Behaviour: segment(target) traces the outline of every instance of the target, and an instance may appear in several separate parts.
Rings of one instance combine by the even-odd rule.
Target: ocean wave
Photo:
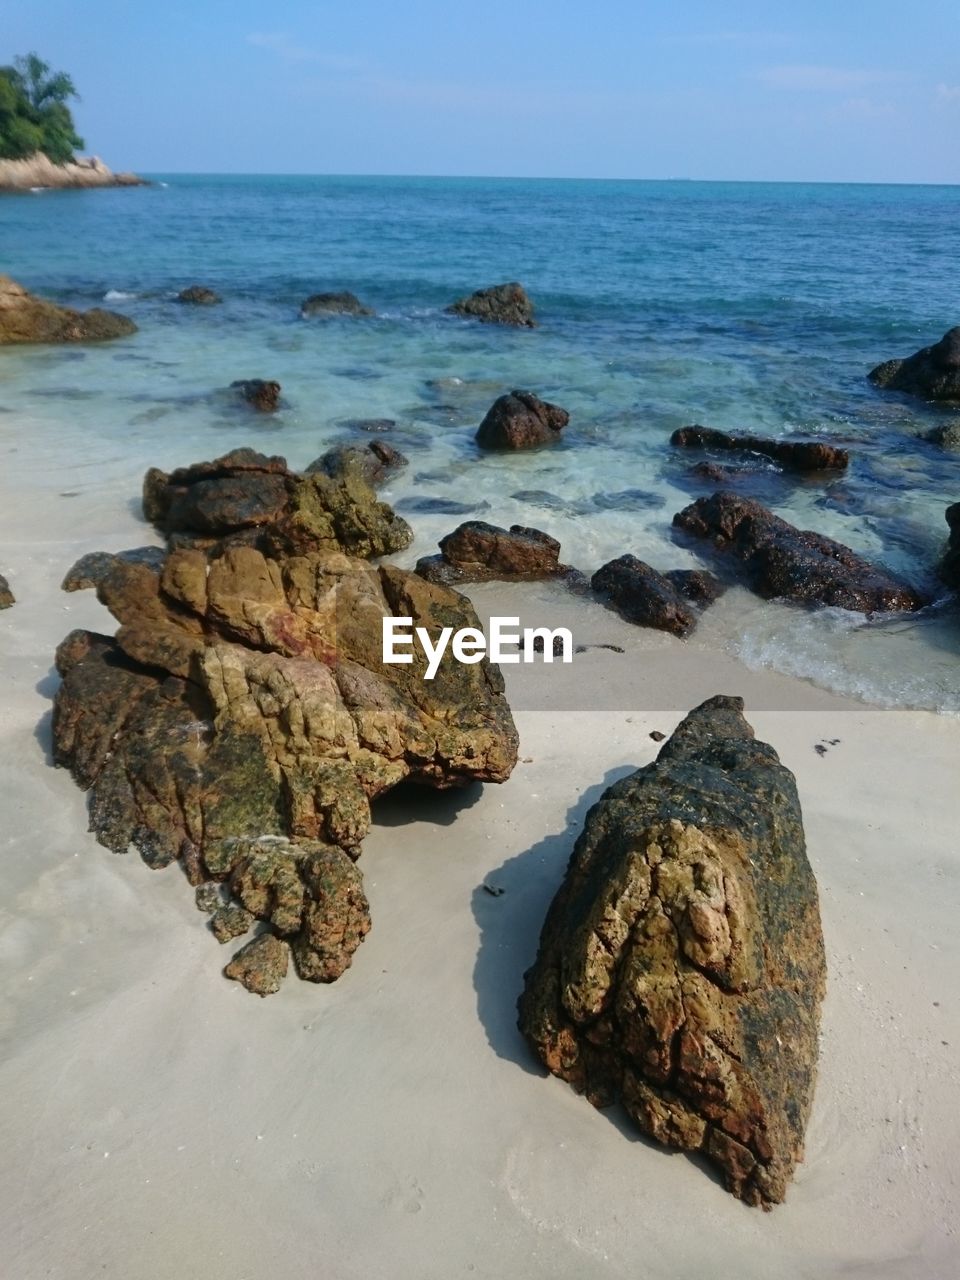
[[[137,293],[114,289],[109,289],[103,296],[103,301],[110,302],[117,302],[133,300],[138,297]]]

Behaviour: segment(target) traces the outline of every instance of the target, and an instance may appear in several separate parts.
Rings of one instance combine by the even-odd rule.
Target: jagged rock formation
[[[361,302],[353,293],[346,291],[340,292],[322,292],[309,296],[301,305],[301,316],[306,317],[322,314],[336,314],[369,317],[375,315],[374,311]]]
[[[476,435],[476,441],[481,448],[496,450],[513,450],[530,448],[554,442],[560,438],[560,433],[569,421],[569,413],[558,406],[543,401],[530,392],[515,390],[496,399],[481,423]]]
[[[116,555],[67,576],[96,582],[97,596],[120,623],[115,637],[75,631],[59,647],[56,664],[63,678],[54,709],[54,756],[91,795],[91,827],[102,844],[120,853],[134,845],[153,868],[180,860],[191,883],[224,882],[232,895],[217,904],[214,929],[227,939],[251,916],[266,922],[275,941],[256,940],[227,967],[231,975],[265,995],[285,971],[288,948],[300,977],[330,982],[343,971],[370,925],[367,904],[354,863],[371,820],[370,800],[406,778],[444,789],[477,780],[504,781],[517,761],[517,737],[497,667],[445,660],[434,679],[425,682],[426,658],[419,648],[409,666],[382,662],[382,618],[408,616],[435,636],[443,626],[480,626],[467,599],[406,571],[356,558],[376,553],[392,515],[359,477],[296,476],[282,460],[241,450],[213,462],[149,476],[144,489],[150,516],[171,534],[200,525],[220,536],[173,548],[164,558]]]
[[[538,580],[571,574],[570,568],[559,563],[560,543],[542,531],[518,525],[511,526],[508,530],[480,521],[467,521],[440,540],[441,554],[421,558],[416,564],[416,572],[430,581],[449,584],[485,581],[525,581]]]
[[[960,326],[948,331],[939,342],[916,352],[908,358],[888,360],[875,367],[868,375],[870,381],[883,389],[905,392],[928,400],[943,401],[960,401]]]
[[[667,1146],[702,1153],[721,1168],[729,1191],[750,1204],[767,1208],[783,1199],[803,1142],[815,1082],[820,1006],[826,980],[816,884],[806,856],[801,814],[793,776],[743,719],[741,699],[717,696],[692,711],[662,748],[656,762],[611,786],[591,809],[543,928],[537,960],[527,974],[519,1006],[521,1030],[545,1066],[600,1107],[619,1101],[642,1130]]]
[[[0,275],[0,345],[20,344],[79,343],[103,341],[126,336],[137,332],[137,326],[127,317],[99,308],[81,312],[35,297],[8,276]]]
[[[673,525],[698,538],[707,539],[716,550],[723,551],[744,563],[747,585],[764,598],[783,598],[803,603],[822,604],[864,613],[917,610],[927,602],[922,593],[835,541],[811,531],[800,531],[758,503],[729,492],[722,492],[698,500],[674,516]]]
[[[960,589],[960,501],[947,508],[945,516],[950,532],[947,547],[941,565],[941,577],[949,586]]]
[[[475,319],[481,322],[531,328],[536,327],[533,304],[523,287],[519,283],[511,282],[475,291],[469,296],[457,301],[447,308],[448,312]]]
[[[758,454],[776,461],[787,470],[802,472],[834,471],[846,469],[849,461],[848,450],[822,442],[804,442],[770,439],[747,434],[735,434],[696,425],[679,428],[671,437],[673,447],[692,448],[747,454]]]
[[[595,592],[605,597],[624,618],[639,625],[665,631],[680,637],[686,637],[696,626],[698,615],[691,602],[704,607],[720,597],[724,588],[712,574],[698,570],[659,572],[633,555],[626,554],[604,565],[592,576],[591,585]]]
[[[408,459],[398,450],[384,441],[374,440],[365,445],[341,445],[333,447],[307,466],[305,474],[322,473],[334,479],[342,479],[355,468],[371,488],[376,488],[383,484],[390,476],[408,465]]]
[[[65,164],[57,164],[40,151],[22,159],[0,159],[0,190],[27,191],[34,189],[83,189],[101,187],[134,187],[151,185],[148,181],[131,172],[113,172],[98,156],[79,157]]]
[[[15,598],[10,588],[6,578],[0,574],[0,609],[5,609],[11,607],[15,602]]]
[[[180,291],[176,297],[176,301],[184,304],[201,305],[216,305],[222,302],[221,296],[213,290],[205,286],[194,284]]]

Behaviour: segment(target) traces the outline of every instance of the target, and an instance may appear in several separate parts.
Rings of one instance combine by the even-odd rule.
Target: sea
[[[436,549],[436,540],[465,519],[538,526],[561,540],[563,561],[588,571],[627,551],[664,570],[709,563],[702,550],[676,541],[672,514],[715,487],[692,473],[697,456],[670,448],[671,431],[686,424],[843,443],[854,455],[847,474],[798,481],[762,464],[743,489],[795,524],[829,535],[933,591],[938,601],[920,615],[869,620],[837,609],[806,610],[734,590],[704,615],[694,642],[874,704],[960,714],[960,616],[936,584],[935,565],[945,542],[944,508],[960,499],[960,457],[922,438],[960,413],[873,389],[865,376],[877,362],[928,345],[959,321],[960,187],[696,182],[165,174],[139,189],[23,193],[0,198],[0,268],[33,291],[75,307],[107,306],[134,318],[138,334],[103,346],[4,349],[0,354],[0,456],[18,454],[18,484],[42,494],[45,475],[69,458],[72,496],[136,503],[135,477],[148,465],[179,466],[246,443],[303,467],[333,442],[388,439],[410,458],[382,495],[409,519],[418,537],[403,563]],[[476,427],[497,395],[518,387],[567,408],[571,422],[557,446],[523,454],[483,455],[473,442]],[[538,329],[487,327],[446,313],[447,304],[479,287],[521,281],[537,305]],[[299,305],[310,293],[350,289],[377,312],[375,318],[302,318]],[[250,412],[224,390],[236,378],[278,379],[284,404],[272,417]],[[174,294],[192,282],[208,285],[224,296],[220,307],[178,306]]]

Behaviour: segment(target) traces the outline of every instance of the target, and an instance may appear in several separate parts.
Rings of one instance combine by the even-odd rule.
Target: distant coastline
[[[56,164],[45,155],[39,152],[26,159],[0,159],[0,191],[28,191],[32,189],[72,189],[139,186],[149,185],[148,181],[135,174],[126,172],[115,173],[97,157],[85,157],[63,165]]]

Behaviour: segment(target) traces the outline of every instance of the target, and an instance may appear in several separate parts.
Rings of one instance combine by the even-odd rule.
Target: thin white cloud
[[[936,88],[936,96],[938,101],[949,104],[960,103],[960,85],[949,85],[945,83],[939,83]]]
[[[322,67],[331,71],[346,74],[356,73],[365,69],[367,64],[363,59],[335,54],[323,53],[294,39],[286,32],[255,32],[248,35],[245,40],[249,45],[271,52],[287,63],[306,63]]]
[[[755,76],[762,83],[775,89],[803,91],[851,93],[899,78],[896,73],[877,70],[844,68],[819,65],[785,65],[761,69]]]

